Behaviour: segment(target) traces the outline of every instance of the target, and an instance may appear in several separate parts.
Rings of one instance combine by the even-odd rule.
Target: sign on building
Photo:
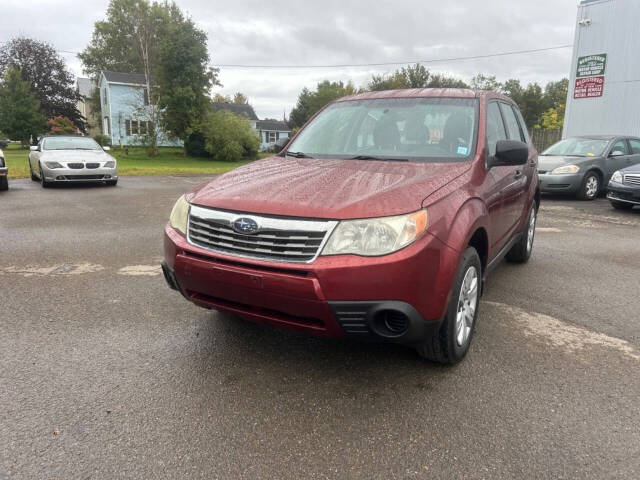
[[[605,77],[603,76],[599,76],[584,78],[577,78],[575,83],[574,92],[574,99],[602,97],[603,96],[604,82]]]
[[[578,57],[576,77],[579,78],[596,76],[600,76],[605,74],[607,54],[600,54],[596,55],[593,55]]]

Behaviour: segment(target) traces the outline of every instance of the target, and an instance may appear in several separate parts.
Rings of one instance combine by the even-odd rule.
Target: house
[[[290,129],[286,122],[272,119],[259,120],[252,106],[248,104],[239,104],[228,102],[218,102],[213,104],[214,111],[225,110],[237,115],[244,115],[249,121],[252,128],[257,132],[261,140],[260,150],[264,150],[270,147],[280,138],[288,137],[290,133]]]
[[[93,115],[91,100],[95,91],[96,87],[95,83],[90,78],[77,78],[76,90],[80,97],[77,106],[82,116],[87,120],[88,126],[87,133],[92,137],[102,133],[99,124],[99,118]]]
[[[138,145],[142,143],[152,125],[152,109],[144,75],[139,73],[130,73],[107,71],[102,71],[98,80],[98,85],[100,93],[102,124],[102,133],[111,137],[112,145]],[[158,134],[158,146],[183,146],[183,141],[169,138],[168,134],[156,126],[156,130]]]
[[[256,129],[260,136],[261,140],[261,150],[268,148],[281,138],[289,137],[291,131],[286,122],[272,119],[267,119],[263,120],[257,120]]]

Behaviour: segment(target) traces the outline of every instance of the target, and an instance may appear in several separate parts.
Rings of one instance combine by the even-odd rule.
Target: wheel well
[[[483,228],[478,228],[474,233],[469,242],[468,246],[474,247],[478,253],[481,261],[483,271],[485,271],[487,265],[488,255],[488,238],[486,230]]]
[[[601,184],[601,188],[602,188],[602,184],[604,180],[604,174],[597,168],[592,168],[585,173],[585,177],[588,174],[593,172],[593,173],[597,174],[600,180]]]

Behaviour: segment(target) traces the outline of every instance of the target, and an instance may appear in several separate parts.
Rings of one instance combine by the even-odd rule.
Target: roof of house
[[[147,84],[146,83],[145,75],[140,73],[132,73],[120,72],[106,71],[106,70],[102,72],[108,82],[113,83],[119,83],[141,85]]]
[[[88,78],[77,78],[77,90],[80,95],[85,98],[91,98],[95,90],[96,86],[95,82]]]
[[[283,121],[270,119],[264,120],[258,120],[256,123],[256,128],[260,130],[277,131],[287,131],[287,132],[291,130],[287,124]]]
[[[240,115],[244,114],[251,120],[259,120],[252,106],[248,104],[240,104],[224,102],[213,103],[214,111],[225,110],[230,112],[236,115]]]

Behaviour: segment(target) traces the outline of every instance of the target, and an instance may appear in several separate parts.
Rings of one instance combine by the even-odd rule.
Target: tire
[[[633,208],[633,204],[626,203],[613,200],[609,200],[613,208],[617,210],[630,210]]]
[[[39,181],[38,177],[34,174],[30,161],[29,160],[29,165],[30,177],[32,181]]]
[[[108,186],[116,186],[118,181],[117,179],[115,180],[109,180],[105,181],[105,184]]]
[[[586,174],[579,191],[577,195],[579,199],[588,201],[593,200],[597,197],[600,191],[602,184],[600,176],[595,172],[591,171]]]
[[[40,181],[42,188],[49,188],[50,186],[50,182],[47,181],[40,165]]]
[[[537,206],[534,201],[527,219],[527,223],[523,231],[520,239],[509,251],[506,256],[507,261],[514,263],[525,263],[529,261],[532,252],[535,236],[535,232],[537,217]]]
[[[0,178],[0,191],[4,191],[8,190],[8,178],[7,176],[3,176],[1,177]]]
[[[445,317],[437,334],[427,340],[416,348],[419,355],[429,360],[446,364],[454,364],[459,362],[465,357],[472,339],[478,313],[482,278],[482,267],[479,255],[474,247],[468,247],[462,257]]]

